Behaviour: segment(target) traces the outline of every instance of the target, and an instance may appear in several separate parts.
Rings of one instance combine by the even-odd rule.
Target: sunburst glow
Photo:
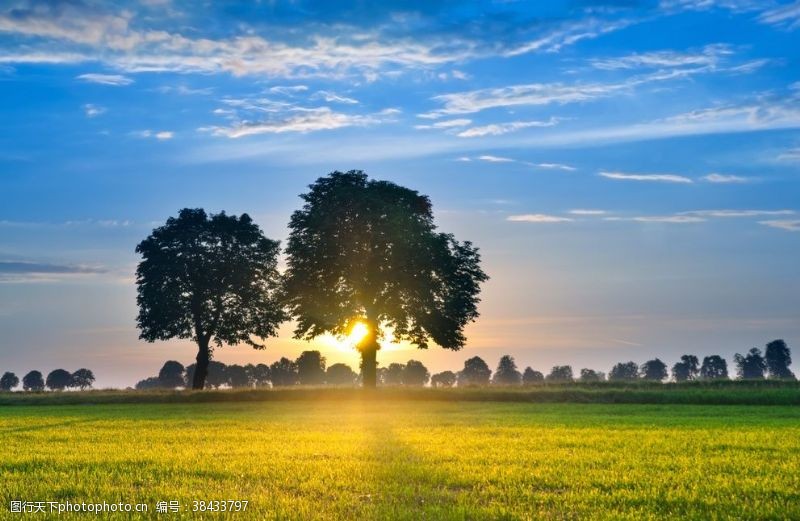
[[[369,329],[367,325],[362,322],[356,322],[352,327],[350,333],[347,338],[348,343],[353,345],[357,345],[369,334]]]

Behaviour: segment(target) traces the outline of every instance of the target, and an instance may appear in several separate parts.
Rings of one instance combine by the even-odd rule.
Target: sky
[[[468,345],[460,352],[387,345],[378,354],[380,364],[420,359],[433,371],[461,369],[466,358],[478,355],[493,367],[504,353],[542,372],[559,363],[608,371],[615,362],[659,357],[671,366],[684,353],[731,356],[776,338],[800,343],[800,2],[733,0],[633,0],[541,2],[347,1],[182,2],[166,0],[119,2],[10,0],[0,3],[0,371],[94,369],[98,387],[125,387],[156,373],[166,359],[191,363],[197,350],[189,341],[143,342],[136,329],[135,246],[157,226],[186,206],[251,215],[268,237],[285,241],[289,217],[309,184],[329,171],[359,169],[430,195],[439,228],[478,245],[490,280],[484,285],[479,319],[467,328]],[[213,353],[225,363],[265,363],[319,348],[330,362],[358,363],[353,346],[329,338],[311,342],[293,340],[289,323],[264,351],[229,345]]]

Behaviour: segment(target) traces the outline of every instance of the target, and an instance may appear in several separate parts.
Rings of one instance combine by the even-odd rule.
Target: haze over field
[[[456,6],[442,2],[408,2],[391,9],[314,1],[192,8],[168,1],[114,4],[11,1],[0,6],[0,111],[0,372],[92,367],[99,387],[131,385],[173,358],[189,364],[197,349],[190,341],[144,343],[136,331],[135,245],[184,206],[251,215],[270,238],[286,241],[288,219],[310,182],[334,170],[364,169],[372,178],[391,180],[430,196],[439,228],[478,245],[489,280],[483,288],[480,319],[467,328],[467,349],[460,352],[386,345],[377,357],[381,364],[421,359],[432,372],[461,368],[466,357],[481,356],[493,366],[503,353],[543,371],[559,363],[608,371],[615,362],[659,357],[671,365],[683,353],[731,355],[780,337],[795,346],[800,340],[800,72],[800,2],[667,0],[659,2],[563,2],[561,6],[503,2]],[[329,338],[307,343],[291,339],[291,323],[261,352],[242,346],[217,350],[214,357],[227,363],[260,363],[318,348],[329,360],[357,366],[358,354],[348,343]]]

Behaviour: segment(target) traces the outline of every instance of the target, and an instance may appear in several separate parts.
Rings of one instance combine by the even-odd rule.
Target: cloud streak
[[[653,182],[670,183],[689,184],[693,183],[693,180],[684,176],[672,174],[642,174],[614,172],[609,172],[603,171],[598,174],[599,176],[610,179],[628,181]]]

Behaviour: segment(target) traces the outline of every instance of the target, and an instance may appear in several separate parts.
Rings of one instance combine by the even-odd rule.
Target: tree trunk
[[[362,341],[359,350],[361,353],[361,363],[362,385],[363,389],[375,389],[377,384],[377,352],[380,346],[377,341],[377,325],[368,321],[367,326],[369,331]]]
[[[210,357],[209,340],[204,338],[198,338],[198,353],[196,359],[196,365],[193,377],[192,390],[202,390],[204,387],[208,371]]]

